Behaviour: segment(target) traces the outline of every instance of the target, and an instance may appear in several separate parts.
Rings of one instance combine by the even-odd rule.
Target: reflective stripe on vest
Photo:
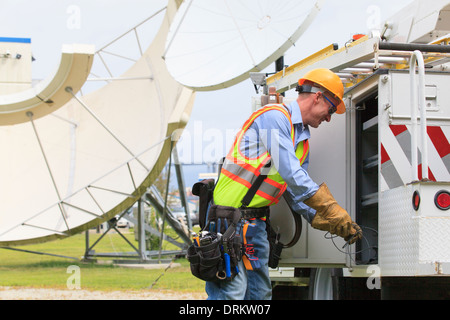
[[[291,127],[291,139],[295,148],[295,143],[294,128],[288,111],[280,105],[269,105],[254,112],[244,124],[242,128],[237,135],[234,144],[226,158],[222,167],[220,178],[214,191],[214,200],[215,204],[235,207],[240,207],[243,198],[256,179],[261,174],[261,170],[270,159],[268,151],[256,158],[249,158],[242,154],[240,147],[241,142],[247,130],[258,116],[270,110],[276,110],[282,112],[289,120]],[[267,177],[260,186],[249,206],[250,207],[262,207],[276,204],[286,189],[287,185],[273,166],[272,166]],[[302,165],[306,159],[309,151],[309,145],[308,140],[300,142],[296,149],[296,155]],[[264,170],[270,170],[265,167]]]

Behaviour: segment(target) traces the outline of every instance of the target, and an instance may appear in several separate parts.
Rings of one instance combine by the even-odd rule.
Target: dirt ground
[[[156,290],[138,291],[113,291],[109,292],[99,291],[77,290],[48,289],[13,287],[0,287],[0,300],[202,300],[206,299],[206,293],[196,293]]]

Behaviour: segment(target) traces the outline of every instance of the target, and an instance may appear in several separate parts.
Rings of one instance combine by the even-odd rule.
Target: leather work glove
[[[316,193],[308,199],[304,201],[305,204],[316,210],[316,214],[311,224],[314,228],[325,231],[328,231],[343,238],[351,244],[362,238],[362,230],[356,223],[352,221],[350,215],[342,207],[338,205],[325,183],[322,183]]]

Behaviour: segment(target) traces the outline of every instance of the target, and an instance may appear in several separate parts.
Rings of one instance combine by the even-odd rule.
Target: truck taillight
[[[417,211],[419,207],[420,201],[420,196],[418,191],[416,191],[418,190],[414,191],[412,199],[413,208]]]
[[[442,191],[437,192],[435,196],[435,205],[440,209],[444,210],[448,210],[450,207],[450,194],[449,192],[445,190],[440,190]]]

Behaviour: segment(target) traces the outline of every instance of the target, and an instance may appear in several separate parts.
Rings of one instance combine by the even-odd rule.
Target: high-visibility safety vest
[[[289,120],[291,127],[291,139],[295,148],[295,136],[294,129],[289,112],[283,105],[274,104],[268,105],[254,112],[244,124],[242,128],[238,133],[231,149],[226,157],[221,170],[220,178],[214,190],[214,203],[218,205],[235,207],[237,208],[241,207],[241,202],[243,198],[252,184],[261,173],[261,169],[271,158],[268,151],[255,158],[246,157],[240,150],[240,145],[245,133],[255,120],[259,116],[267,111],[276,110],[283,113]],[[281,176],[276,170],[273,165],[267,176],[259,188],[248,207],[257,208],[276,204],[286,189],[287,185]],[[309,152],[309,144],[307,139],[298,144],[295,152],[301,166],[307,157]]]

